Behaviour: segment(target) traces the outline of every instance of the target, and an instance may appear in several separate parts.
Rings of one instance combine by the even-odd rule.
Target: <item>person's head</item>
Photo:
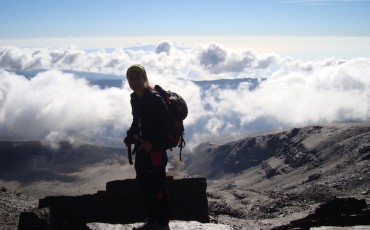
[[[145,68],[142,66],[138,64],[137,64],[130,66],[127,71],[126,76],[129,83],[130,87],[135,93],[139,93],[139,94],[143,92],[145,88],[149,88],[149,84]]]

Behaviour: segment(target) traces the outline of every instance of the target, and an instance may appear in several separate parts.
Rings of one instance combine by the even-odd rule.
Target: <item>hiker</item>
[[[135,164],[136,176],[145,204],[148,215],[143,225],[132,229],[151,230],[165,230],[169,229],[170,210],[169,205],[169,199],[166,184],[166,173],[167,157],[166,148],[161,144],[172,131],[174,129],[168,109],[162,97],[149,84],[145,68],[140,65],[131,65],[128,69],[126,74],[130,87],[134,91],[131,95],[131,104],[133,117],[133,121],[124,140],[126,147],[135,143]]]

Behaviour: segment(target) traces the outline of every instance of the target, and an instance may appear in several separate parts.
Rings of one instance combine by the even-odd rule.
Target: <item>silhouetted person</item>
[[[146,71],[142,65],[131,65],[128,69],[126,74],[130,87],[134,91],[131,95],[131,104],[133,117],[133,121],[124,140],[126,145],[135,144],[136,153],[135,160],[135,165],[136,175],[146,207],[148,216],[142,226],[132,229],[153,230],[165,230],[169,229],[169,221],[170,217],[169,206],[169,200],[166,185],[166,177],[167,153],[162,143],[173,129],[173,124],[167,106],[162,98],[149,84]]]

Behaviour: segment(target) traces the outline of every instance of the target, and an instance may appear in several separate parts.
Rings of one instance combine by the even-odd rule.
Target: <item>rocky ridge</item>
[[[34,198],[20,193],[16,193],[11,191],[4,187],[0,187],[0,229],[16,229],[18,222],[20,213],[24,212],[29,211],[37,207],[38,203],[38,200]]]

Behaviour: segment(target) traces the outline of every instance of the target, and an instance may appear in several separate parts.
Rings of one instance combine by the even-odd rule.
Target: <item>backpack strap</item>
[[[179,152],[180,157],[180,161],[182,161],[182,152],[183,146],[184,148],[186,143],[183,136],[183,133],[181,133],[180,139],[178,147],[180,148],[180,154]]]

